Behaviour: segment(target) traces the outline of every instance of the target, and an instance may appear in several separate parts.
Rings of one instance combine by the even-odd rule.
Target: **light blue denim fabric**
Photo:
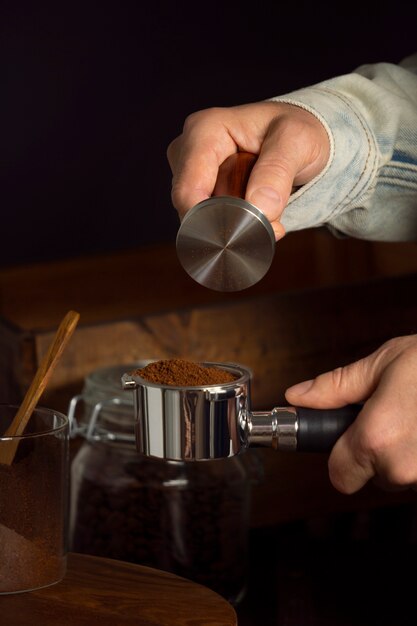
[[[417,53],[397,65],[386,63],[362,66],[355,71],[291,93],[270,99],[294,104],[312,112],[324,125],[330,138],[331,150],[329,161],[323,172],[292,195],[281,220],[287,232],[326,225],[334,234],[370,240],[403,241],[417,240]]]

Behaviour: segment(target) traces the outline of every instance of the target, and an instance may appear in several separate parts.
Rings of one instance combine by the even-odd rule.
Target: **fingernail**
[[[266,213],[271,213],[276,215],[281,205],[281,199],[279,194],[271,187],[261,187],[254,191],[249,200],[253,204],[262,211]]]
[[[314,380],[310,380],[304,381],[293,386],[287,389],[287,392],[291,392],[293,394],[298,395],[302,395],[307,392],[309,391],[313,384]]]

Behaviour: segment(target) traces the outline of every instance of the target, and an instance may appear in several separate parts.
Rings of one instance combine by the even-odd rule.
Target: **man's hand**
[[[371,355],[347,366],[325,373],[310,381],[306,381],[287,389],[286,398],[291,405],[315,408],[337,408],[350,403],[365,402],[364,406],[355,421],[335,444],[329,459],[329,471],[331,483],[341,492],[348,494],[358,491],[373,476],[382,487],[404,487],[417,485],[417,334],[393,339],[385,343]]]
[[[260,209],[270,221],[277,240],[285,234],[280,218],[294,186],[300,186],[310,181],[323,170],[329,158],[330,146],[327,132],[319,120],[311,113],[298,106],[277,102],[263,102],[227,108],[212,108],[192,114],[185,121],[183,133],[168,146],[167,154],[173,175],[172,201],[181,218],[193,205],[212,196],[220,165],[232,154],[240,150],[259,155],[249,179],[245,198]]]

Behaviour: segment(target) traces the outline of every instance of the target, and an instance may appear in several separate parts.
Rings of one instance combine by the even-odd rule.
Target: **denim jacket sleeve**
[[[281,220],[287,232],[326,225],[334,234],[372,240],[400,241],[417,240],[417,53],[397,64],[383,63],[362,66],[350,74],[344,75],[270,100],[288,102],[307,109],[321,120],[329,135],[331,148],[329,161],[322,173],[292,195]]]

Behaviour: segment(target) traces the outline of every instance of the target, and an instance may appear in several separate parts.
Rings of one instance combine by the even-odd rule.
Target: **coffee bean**
[[[232,601],[245,586],[250,485],[238,457],[213,461],[182,463],[171,463],[163,460],[140,457],[135,450],[118,458],[116,453],[106,456],[106,472],[97,471],[97,450],[91,456],[91,468],[84,452],[83,459],[82,478],[74,487],[75,521],[72,530],[72,547],[75,551],[133,562],[168,571],[206,585]]]

